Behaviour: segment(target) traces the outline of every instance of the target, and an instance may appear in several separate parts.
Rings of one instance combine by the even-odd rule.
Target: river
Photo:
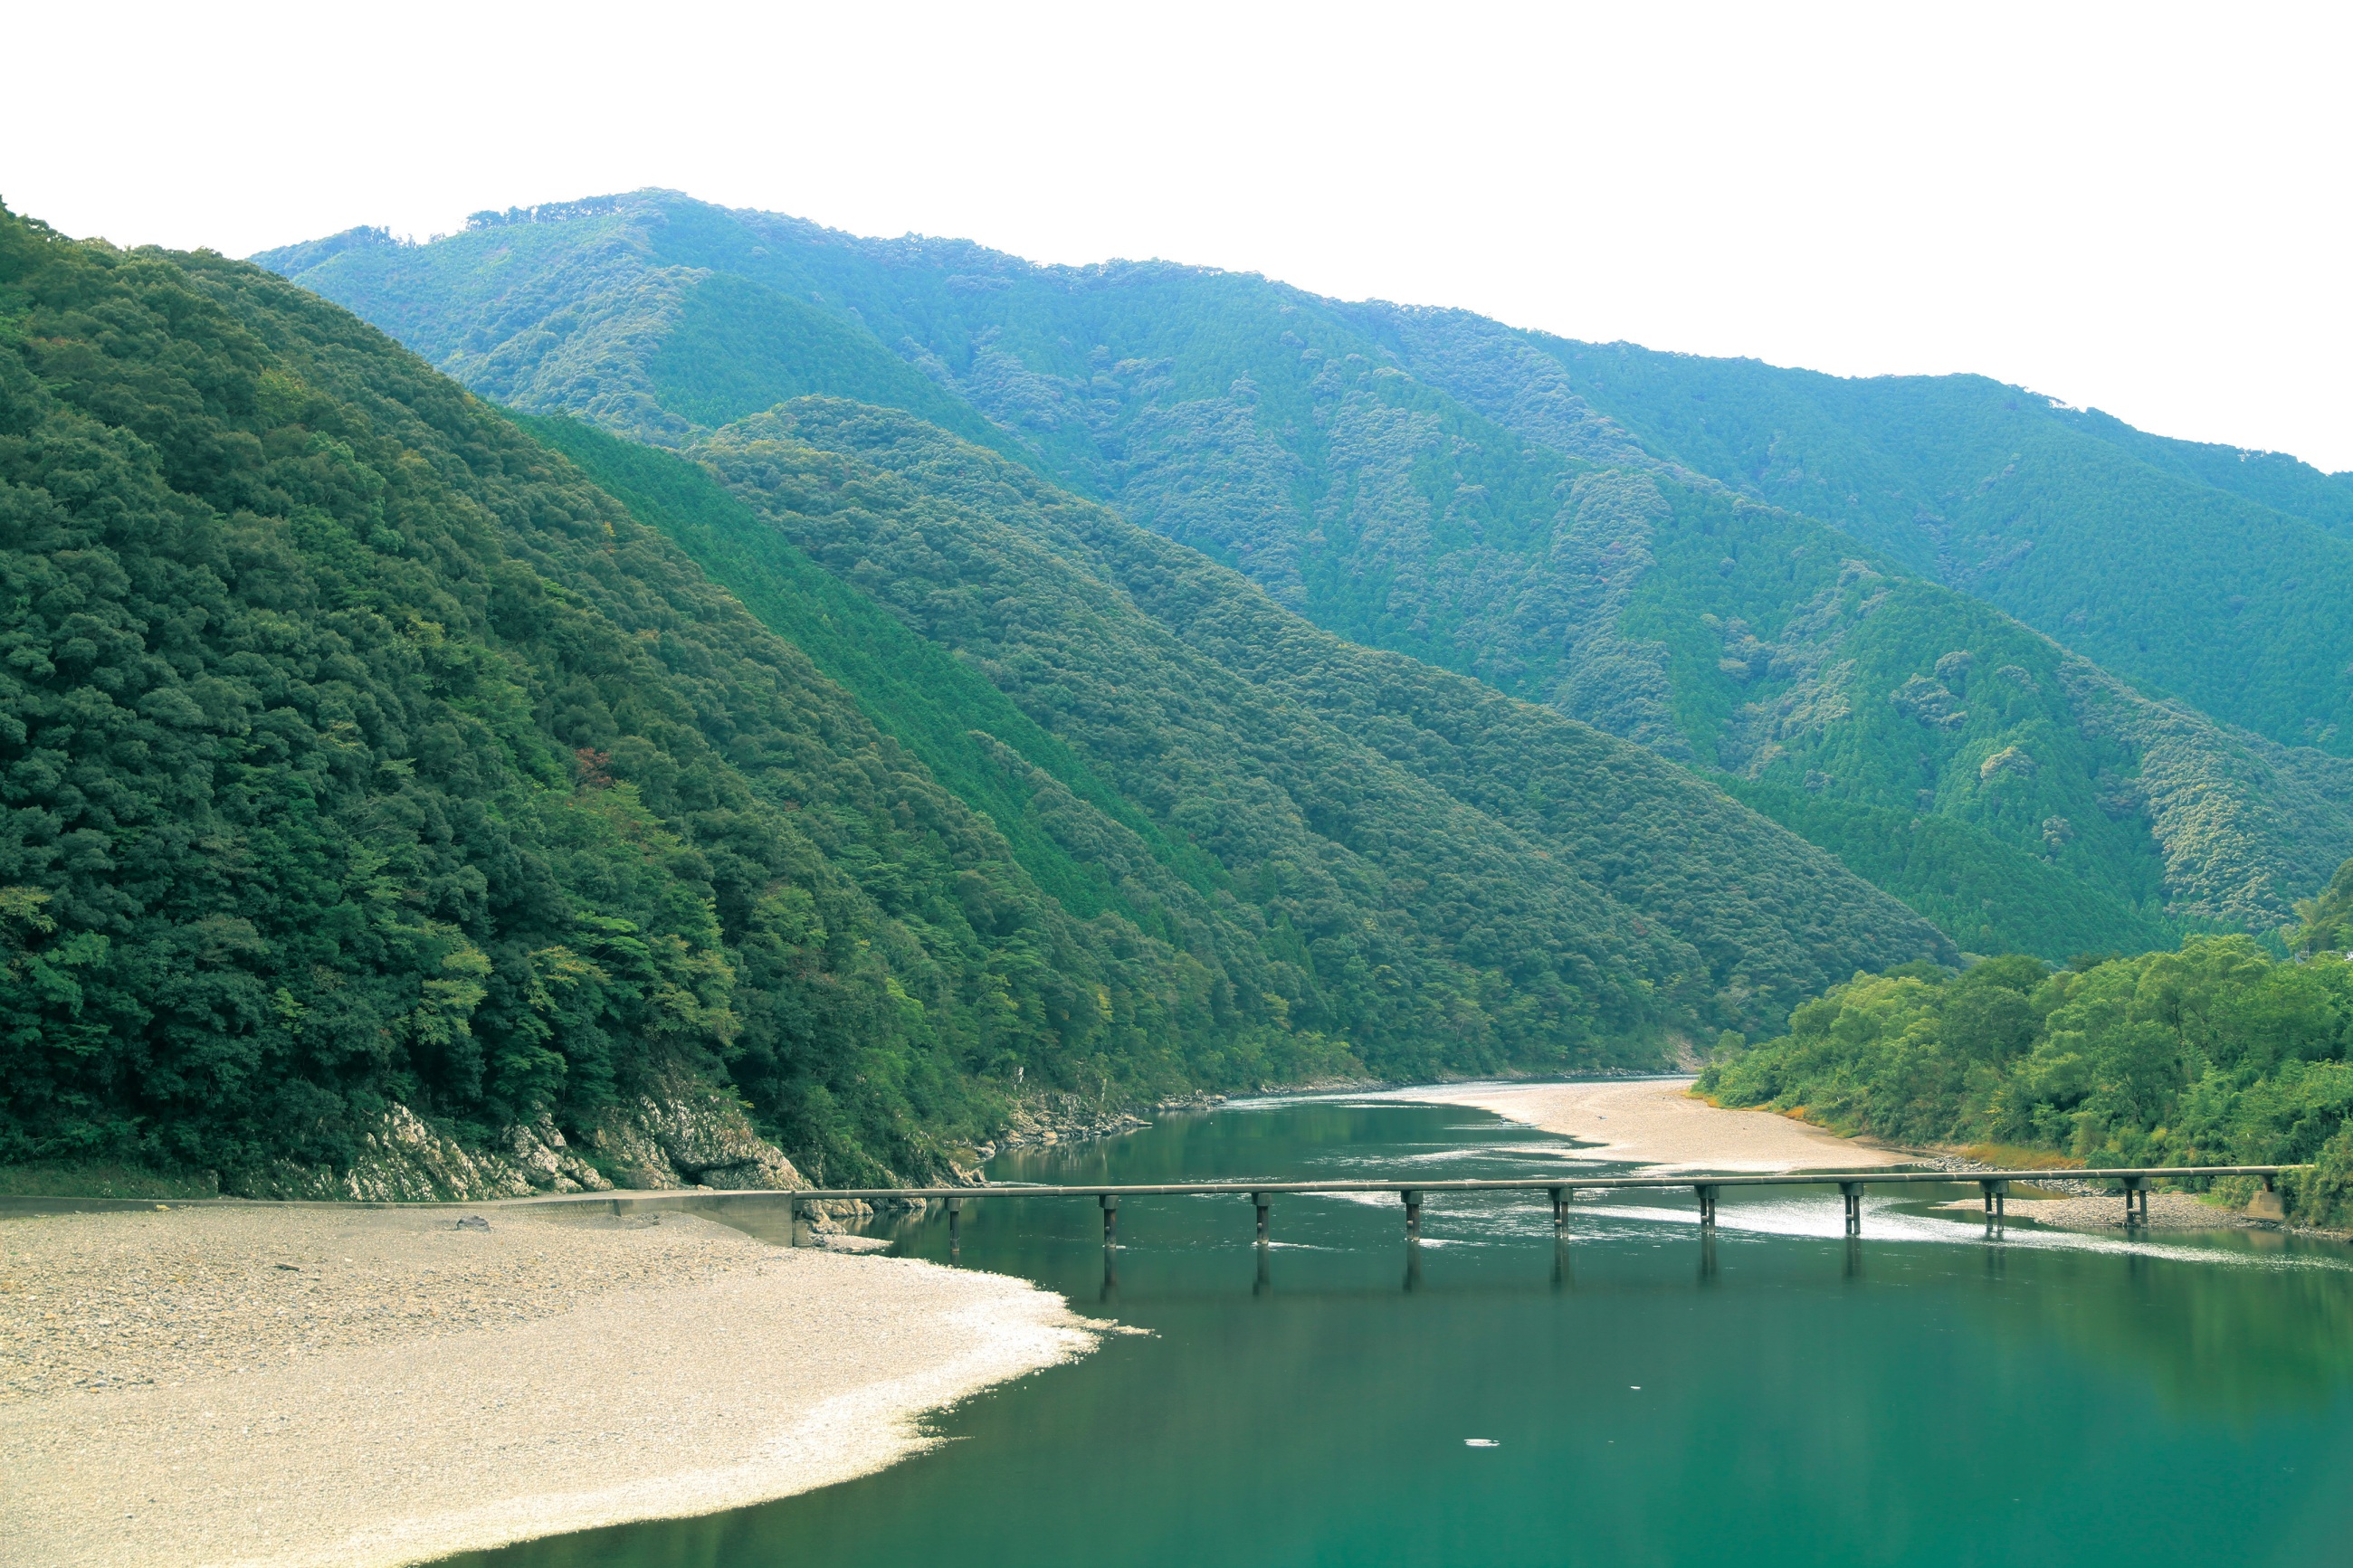
[[[1677,1568],[1685,1564],[2306,1564],[2345,1560],[2353,1546],[2353,1252],[2262,1232],[2128,1241],[2010,1226],[2004,1240],[1926,1209],[1960,1189],[1872,1197],[1861,1241],[1842,1237],[1839,1199],[1818,1190],[1726,1191],[1715,1239],[1702,1239],[1689,1195],[1639,1194],[1577,1205],[1559,1244],[1542,1194],[1430,1199],[1420,1245],[1409,1247],[1396,1198],[1279,1198],[1271,1248],[1251,1246],[1252,1211],[1242,1198],[1128,1198],[1120,1209],[1120,1247],[1107,1261],[1092,1203],[991,1201],[965,1212],[961,1264],[1026,1276],[1147,1334],[1110,1337],[1094,1355],[997,1389],[939,1417],[940,1447],[865,1479],[719,1516],[621,1527],[456,1559],[469,1568],[1244,1568],[1324,1564],[1367,1568]],[[992,1179],[1068,1183],[1525,1173],[1564,1142],[1476,1110],[1336,1099],[1261,1103],[1175,1118],[1115,1142],[1000,1156]],[[900,1254],[946,1260],[944,1219],[885,1226]]]

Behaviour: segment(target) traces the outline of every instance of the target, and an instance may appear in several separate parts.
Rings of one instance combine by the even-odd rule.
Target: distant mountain
[[[1514,335],[1543,355],[1522,363],[1638,436],[1645,449],[1770,503],[1828,521],[1915,572],[1988,601],[2118,674],[2281,742],[2353,755],[2353,664],[2348,664],[2346,605],[2353,603],[2353,474],[2329,476],[2284,456],[2174,441],[1978,376],[1841,378],[1761,364],[1574,342],[1532,333]],[[1454,372],[1493,325],[1457,312],[1361,311],[1414,371],[1517,430],[1527,391],[1460,382]]]
[[[1761,1030],[1796,997],[1858,969],[1954,952],[1936,931],[1805,843],[1639,748],[1461,679],[1321,635],[1232,574],[912,416],[808,401],[708,442],[712,468],[551,419],[539,440],[340,308],[240,261],[72,241],[0,209],[0,1163],[124,1159],[220,1173],[231,1191],[295,1190],[411,1134],[485,1156],[585,1159],[630,1176],[617,1129],[683,1082],[831,1183],[933,1175],[1021,1095],[1060,1090],[1098,1104],[1324,1075],[1656,1065],[1676,1037]],[[1232,649],[1196,646],[1210,618]]]
[[[798,221],[650,192],[498,216],[427,247],[365,230],[258,258],[377,322],[485,395],[528,411],[571,414],[632,439],[686,448],[787,398],[835,395],[913,413],[1242,572],[1279,604],[1353,642],[1409,654],[1631,739],[1704,775],[1843,859],[1975,951],[2145,949],[2201,926],[2271,929],[2353,848],[2353,776],[2337,725],[2348,483],[2280,458],[2168,442],[1972,377],[1868,383],[1556,341],[1459,312],[1335,303],[1254,277],[1155,263],[1044,268],[960,241],[860,239]]]

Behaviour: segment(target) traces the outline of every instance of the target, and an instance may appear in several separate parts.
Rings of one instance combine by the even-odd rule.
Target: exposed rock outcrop
[[[528,1125],[518,1124],[508,1129],[506,1134],[512,1156],[524,1177],[535,1189],[560,1193],[609,1190],[613,1184],[601,1172],[573,1151],[550,1116],[543,1112]]]
[[[238,1195],[260,1198],[401,1202],[482,1199],[529,1195],[540,1190],[526,1173],[534,1169],[502,1152],[468,1149],[403,1105],[394,1104],[375,1128],[361,1134],[359,1155],[347,1169],[309,1166],[284,1160],[233,1176],[225,1185]],[[516,1128],[544,1159],[555,1159],[531,1130]]]
[[[503,1130],[488,1148],[470,1148],[405,1106],[396,1105],[359,1140],[361,1153],[347,1169],[304,1165],[285,1160],[241,1173],[224,1184],[238,1196],[375,1202],[475,1201],[555,1193],[691,1187],[791,1189],[808,1185],[780,1150],[758,1136],[743,1107],[724,1092],[695,1081],[676,1079],[607,1114],[588,1134],[586,1154],[573,1146],[546,1113]]]
[[[622,1111],[607,1117],[592,1134],[596,1153],[620,1186],[645,1189],[697,1186],[728,1189],[793,1190],[810,1185],[779,1150],[758,1136],[740,1104],[699,1084],[677,1083],[638,1099]]]

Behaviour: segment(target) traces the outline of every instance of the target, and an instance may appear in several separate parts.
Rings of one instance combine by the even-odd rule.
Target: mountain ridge
[[[1247,574],[1283,605],[1359,643],[1404,652],[1590,721],[1675,758],[1848,856],[1974,949],[2025,946],[2056,958],[2078,949],[2150,945],[2211,925],[2268,931],[2353,843],[2337,768],[2311,747],[2283,750],[2155,695],[2129,724],[2084,705],[2133,706],[2102,681],[2060,677],[2063,648],[1951,589],[1925,594],[1898,555],[1758,500],[1749,475],[1713,472],[1620,422],[1560,355],[1583,349],[1455,311],[1327,301],[1258,277],[1156,262],[1043,268],[961,240],[865,240],[775,215],[723,211],[667,193],[638,193],[586,219],[491,228],[433,247],[350,247],[303,277],[388,323],[434,317],[437,345],[492,361],[507,342],[529,346],[560,289],[513,283],[531,256],[575,257],[607,300],[695,270],[650,313],[608,315],[572,331],[601,370],[593,395],[492,381],[637,438],[685,447],[789,391],[877,399],[880,374],[759,360],[747,320],[719,346],[673,331],[700,295],[824,313],[984,417],[993,450]],[[1955,654],[2022,674],[2047,701],[2032,735],[1989,721],[2010,704],[1958,700],[1936,667]],[[1868,591],[1823,622],[1843,559],[1887,582],[1912,630],[1896,642],[1852,623]],[[2154,808],[2189,777],[2272,780],[2282,802],[2234,783],[2201,813]],[[2161,439],[2109,430],[2094,443],[2107,451]],[[2177,468],[2214,457],[2177,444],[2162,449]],[[1767,542],[1806,560],[1794,573],[1773,565]],[[504,289],[499,310],[452,304]],[[1984,768],[2014,747],[2024,761]]]

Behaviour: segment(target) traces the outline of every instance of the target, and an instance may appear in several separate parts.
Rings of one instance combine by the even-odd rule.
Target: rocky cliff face
[[[545,1116],[507,1128],[491,1148],[469,1148],[403,1106],[395,1106],[363,1141],[363,1154],[345,1171],[282,1163],[232,1177],[223,1185],[237,1195],[259,1198],[398,1202],[480,1200],[613,1189],[718,1188],[797,1189],[808,1185],[780,1150],[758,1137],[741,1105],[705,1085],[679,1079],[608,1113],[587,1135],[585,1155]]]
[[[696,1085],[681,1085],[639,1099],[626,1110],[608,1116],[592,1135],[600,1165],[611,1173],[613,1184],[638,1189],[702,1186],[722,1189],[792,1190],[810,1185],[779,1150],[757,1136],[741,1105]]]

